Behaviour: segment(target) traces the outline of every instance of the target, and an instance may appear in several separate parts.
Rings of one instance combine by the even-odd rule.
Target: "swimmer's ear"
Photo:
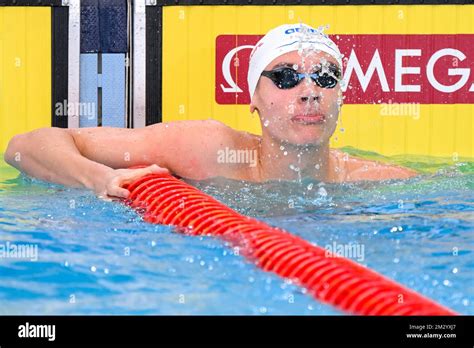
[[[250,113],[253,114],[257,109],[253,104],[250,104]]]
[[[250,106],[250,113],[253,114],[256,110],[259,114],[259,111],[257,107],[254,103],[254,101],[251,101]]]

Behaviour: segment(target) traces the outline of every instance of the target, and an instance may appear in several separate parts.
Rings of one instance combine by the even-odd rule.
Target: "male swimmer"
[[[47,181],[74,187],[85,187],[95,191],[98,196],[127,197],[129,192],[121,186],[149,173],[170,172],[181,177],[198,180],[219,176],[233,179],[259,182],[278,179],[291,180],[308,177],[327,182],[340,182],[364,180],[402,179],[417,175],[413,170],[349,156],[341,151],[329,148],[329,141],[336,128],[342,102],[341,80],[342,74],[341,54],[335,43],[317,30],[303,24],[292,24],[277,27],[268,32],[257,44],[251,54],[248,75],[249,90],[251,98],[250,111],[258,113],[262,126],[261,136],[235,130],[215,120],[168,122],[137,129],[126,129],[102,127],[75,129],[43,128],[12,138],[5,153],[5,161],[28,175]],[[227,149],[253,151],[256,155],[256,165],[218,161],[218,152]],[[123,169],[138,165],[147,165],[140,169]]]

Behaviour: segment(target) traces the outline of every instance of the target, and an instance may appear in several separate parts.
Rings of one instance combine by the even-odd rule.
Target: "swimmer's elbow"
[[[420,174],[419,173],[411,169],[403,167],[400,167],[396,166],[398,167],[389,167],[385,176],[383,179],[408,179],[416,176]]]
[[[16,161],[15,160],[15,159],[17,155],[21,150],[21,146],[23,135],[19,134],[21,135],[16,135],[12,138],[11,139],[8,144],[4,154],[4,161],[9,164],[13,166],[15,166]]]
[[[420,175],[418,174],[421,174],[416,171],[412,169],[406,168],[404,168],[405,172],[405,174],[408,176],[405,178],[410,178]]]
[[[419,173],[411,169],[403,167],[386,165],[384,166],[377,165],[369,169],[365,166],[357,169],[348,174],[345,181],[377,181],[397,179],[408,179],[413,177],[419,175]]]

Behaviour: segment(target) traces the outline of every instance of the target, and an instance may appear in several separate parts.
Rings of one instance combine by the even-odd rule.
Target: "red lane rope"
[[[192,235],[217,236],[229,242],[235,247],[239,248],[240,253],[252,261],[263,270],[275,273],[282,277],[290,279],[297,284],[306,288],[310,294],[318,300],[332,305],[345,312],[361,315],[455,315],[455,312],[351,260],[339,257],[329,257],[327,251],[281,229],[270,226],[258,220],[241,215],[213,198],[190,185],[167,174],[152,174],[141,178],[126,187],[130,192],[130,196],[125,202],[137,211],[146,222],[176,226],[180,232]]]

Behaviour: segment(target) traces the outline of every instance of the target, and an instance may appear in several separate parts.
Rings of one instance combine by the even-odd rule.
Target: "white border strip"
[[[68,105],[79,105],[80,97],[80,0],[64,0],[62,5],[69,6],[68,35]],[[68,115],[68,128],[79,128],[79,122],[78,107],[68,107],[68,112],[71,111]]]

